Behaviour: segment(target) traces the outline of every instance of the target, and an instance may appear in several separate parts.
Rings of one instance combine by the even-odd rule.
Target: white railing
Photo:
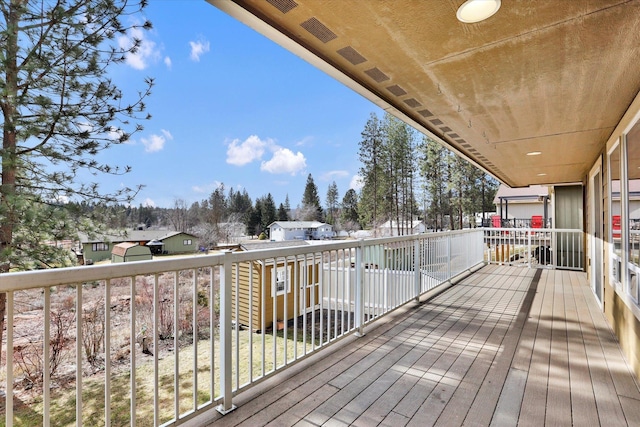
[[[485,262],[493,264],[524,266],[539,268],[558,268],[584,271],[585,264],[584,241],[584,234],[583,230],[565,229],[513,228],[491,228],[484,230],[485,252]]]
[[[483,264],[483,230],[474,230],[300,246],[129,263],[4,274],[0,278],[0,292],[7,293],[6,341],[4,371],[6,424],[49,425],[53,418],[60,425],[174,425],[197,422],[211,410],[226,412],[234,409],[232,396],[347,335],[364,332],[365,325],[461,274]],[[27,403],[16,407],[14,398]]]

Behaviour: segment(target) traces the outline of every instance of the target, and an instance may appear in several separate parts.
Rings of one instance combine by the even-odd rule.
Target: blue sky
[[[333,181],[337,183],[340,198],[352,187],[360,165],[357,156],[360,134],[371,112],[382,115],[378,107],[291,53],[202,0],[153,0],[144,12],[155,28],[141,35],[143,43],[139,53],[111,70],[112,77],[126,93],[134,94],[143,88],[144,77],[156,78],[153,93],[147,101],[148,111],[153,117],[129,143],[114,147],[101,155],[105,160],[132,167],[134,171],[123,176],[101,179],[103,187],[144,184],[134,203],[170,208],[177,198],[190,203],[207,198],[221,182],[227,188],[246,189],[252,200],[271,192],[277,205],[283,202],[287,193],[293,208],[300,203],[308,174],[312,173],[323,205],[328,185]]]

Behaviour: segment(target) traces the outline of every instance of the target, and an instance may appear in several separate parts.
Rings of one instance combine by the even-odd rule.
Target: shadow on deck
[[[487,266],[431,300],[420,304],[411,303],[370,327],[363,338],[350,337],[233,398],[239,409],[223,417],[218,415],[210,421],[212,426],[299,425],[419,426],[556,425],[640,425],[640,391],[613,335],[588,286],[585,273],[554,270],[533,270],[511,267]]]

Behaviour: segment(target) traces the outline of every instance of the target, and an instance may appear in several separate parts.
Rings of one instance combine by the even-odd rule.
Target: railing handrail
[[[521,232],[528,231],[536,233],[555,232],[582,232],[585,231],[581,229],[559,228],[542,228],[520,227],[508,227],[510,228],[502,227],[483,227],[482,230],[495,231],[514,231]]]
[[[116,278],[150,274],[195,268],[201,268],[222,265],[224,253],[187,256],[168,259],[159,259],[112,264],[79,266],[3,273],[0,277],[0,292],[23,290],[64,285],[72,283],[82,283]],[[235,252],[230,253],[232,262],[242,262],[257,259],[290,257],[303,255],[315,252],[357,248],[362,240],[365,246],[411,241],[421,237],[454,236],[471,232],[480,228],[472,229],[417,234],[401,236],[370,238],[357,240],[333,241],[280,248],[269,248]]]
[[[584,230],[580,229],[512,228],[499,228],[484,228],[485,252],[485,262],[491,264],[496,263],[501,265],[505,264],[532,267],[533,260],[538,263],[537,267],[584,270],[586,263],[584,249],[585,251]]]

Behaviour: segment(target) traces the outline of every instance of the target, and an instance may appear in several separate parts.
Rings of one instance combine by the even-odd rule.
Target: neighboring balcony
[[[223,253],[168,260],[18,273],[3,275],[0,290],[7,292],[5,399],[6,425],[150,425],[205,424],[288,425],[302,420],[309,423],[382,424],[430,423],[486,425],[490,422],[557,422],[589,420],[640,420],[638,388],[590,291],[583,271],[583,232],[578,230],[474,230],[330,243],[281,249]],[[558,266],[579,271],[553,270]]]

